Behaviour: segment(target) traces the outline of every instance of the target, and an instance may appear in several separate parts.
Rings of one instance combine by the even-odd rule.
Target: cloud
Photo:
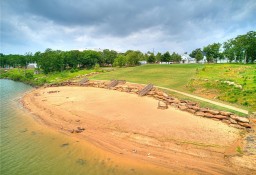
[[[79,48],[106,48],[123,51],[130,49],[146,51],[154,49],[163,52],[169,50],[179,52],[190,51],[198,47],[202,47],[213,42],[222,42],[226,39],[234,37],[238,34],[243,34],[251,30],[255,30],[256,26],[253,22],[256,18],[256,2],[253,0],[244,1],[240,0],[227,0],[229,1],[211,0],[198,1],[184,0],[180,1],[176,0],[149,0],[145,1],[131,0],[95,0],[91,1],[87,0],[80,1],[62,0],[2,0],[1,25],[1,42],[2,48],[1,52],[6,53],[23,53],[29,51],[34,52],[38,50],[42,51],[46,48],[61,49],[69,50]]]

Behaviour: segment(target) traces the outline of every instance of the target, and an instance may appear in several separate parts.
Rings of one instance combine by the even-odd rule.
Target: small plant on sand
[[[243,152],[240,146],[237,146],[236,150],[239,154],[243,154]]]

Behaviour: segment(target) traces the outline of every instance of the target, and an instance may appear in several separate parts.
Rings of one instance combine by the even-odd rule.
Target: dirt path
[[[239,163],[232,163],[225,156],[227,152],[231,155],[236,155],[236,143],[240,138],[239,134],[240,130],[228,126],[224,123],[205,118],[203,118],[171,108],[164,110],[157,109],[157,105],[158,101],[149,97],[139,97],[133,94],[97,88],[85,87],[52,87],[38,89],[29,94],[24,97],[24,105],[40,118],[43,123],[55,129],[60,130],[77,137],[86,140],[107,151],[118,155],[124,159],[128,157],[134,161],[141,160],[170,169],[174,169],[181,174],[235,174],[240,172],[240,174],[251,174],[252,170],[239,166]],[[86,128],[80,133],[72,133],[79,128]]]

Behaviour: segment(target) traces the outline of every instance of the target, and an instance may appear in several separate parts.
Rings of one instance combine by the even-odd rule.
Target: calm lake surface
[[[0,79],[0,83],[1,87],[0,92],[1,97],[0,120],[1,129],[0,134],[0,174],[3,175],[81,175],[85,175],[132,174],[167,174],[164,169],[144,163],[133,162],[132,160],[126,160],[110,153],[105,152],[86,142],[68,136],[48,128],[34,119],[33,116],[23,109],[19,102],[20,98],[27,92],[28,92],[34,88],[23,83]]]

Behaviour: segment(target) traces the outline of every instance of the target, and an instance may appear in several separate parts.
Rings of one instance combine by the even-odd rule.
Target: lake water
[[[0,174],[3,175],[85,175],[134,174],[164,174],[168,173],[164,169],[148,164],[144,162],[138,163],[110,153],[108,153],[86,142],[68,136],[48,128],[38,122],[36,122],[32,115],[23,109],[19,102],[19,101],[23,94],[32,90],[32,87],[21,83],[8,80],[4,80],[0,79],[0,93],[1,97],[0,120],[1,129],[0,134]]]

